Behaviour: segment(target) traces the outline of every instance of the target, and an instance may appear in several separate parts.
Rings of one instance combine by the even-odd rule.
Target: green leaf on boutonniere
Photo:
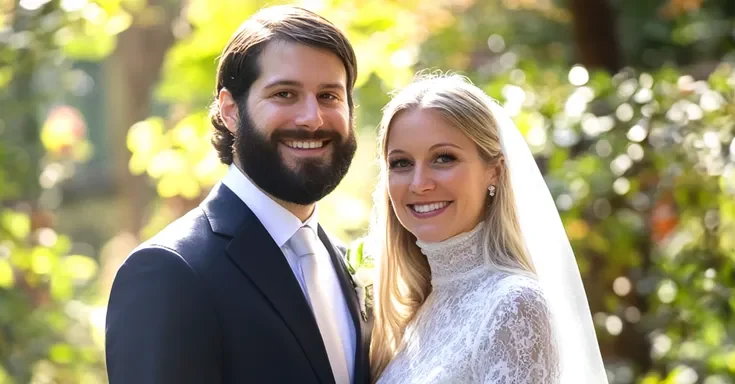
[[[362,265],[363,261],[364,240],[364,237],[357,242],[356,247],[355,257],[356,265],[358,266]]]
[[[349,247],[346,256],[349,272],[354,275],[357,270],[365,268],[371,270],[374,266],[373,257],[369,253],[365,254],[365,246],[366,238],[362,237],[352,242]]]
[[[350,274],[354,275],[356,271],[359,267],[363,259],[364,237],[356,240],[351,243],[348,249],[346,259],[347,257],[348,267]]]

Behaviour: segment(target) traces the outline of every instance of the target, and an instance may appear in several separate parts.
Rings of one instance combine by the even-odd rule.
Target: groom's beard
[[[239,161],[242,169],[253,182],[266,193],[278,199],[295,204],[304,205],[315,203],[334,190],[346,174],[356,151],[356,138],[351,125],[347,138],[334,131],[318,130],[314,132],[295,129],[280,129],[273,132],[269,138],[262,135],[246,111],[240,114],[240,123],[234,140],[235,155]],[[332,146],[330,159],[310,158],[303,159],[292,169],[285,163],[278,151],[279,140],[325,139],[331,140],[327,145]]]

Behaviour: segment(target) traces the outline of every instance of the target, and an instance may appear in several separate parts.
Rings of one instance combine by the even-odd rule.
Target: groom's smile
[[[296,170],[302,165],[304,161],[317,161],[325,165],[329,165],[333,162],[334,152],[341,150],[340,144],[345,140],[335,131],[323,128],[313,132],[303,129],[276,130],[272,135],[271,140],[278,151],[282,161],[292,170]]]
[[[306,129],[282,129],[274,131],[270,138],[274,151],[277,152],[280,162],[292,172],[299,174],[305,178],[312,176],[306,172],[315,172],[316,170],[309,171],[305,170],[310,166],[322,170],[316,172],[329,172],[345,160],[345,156],[350,154],[350,143],[351,137],[346,140],[335,130],[324,128],[312,132]]]
[[[330,146],[327,145],[329,141],[280,141],[282,158],[287,156],[299,161],[305,159],[314,159],[318,158],[325,162],[329,160],[327,156],[330,150]]]
[[[303,141],[289,140],[280,142],[284,144],[290,148],[295,149],[322,149],[326,143],[330,142],[326,140],[307,141]]]

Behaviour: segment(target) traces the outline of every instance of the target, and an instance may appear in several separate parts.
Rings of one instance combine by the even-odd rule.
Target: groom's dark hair
[[[357,65],[354,50],[344,34],[325,18],[305,9],[292,6],[274,6],[261,9],[244,22],[231,38],[221,54],[216,79],[215,101],[210,109],[210,119],[215,129],[212,141],[222,163],[229,165],[233,163],[233,146],[235,139],[223,122],[216,103],[220,91],[225,87],[231,94],[241,112],[246,108],[246,102],[250,88],[259,76],[261,71],[259,58],[267,44],[274,41],[289,41],[328,51],[339,57],[346,69],[347,84],[347,97],[351,122],[354,109],[352,94],[357,74]]]

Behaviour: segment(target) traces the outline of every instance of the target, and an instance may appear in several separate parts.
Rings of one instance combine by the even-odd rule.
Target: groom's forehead
[[[264,49],[258,59],[260,72],[256,82],[258,87],[265,89],[276,89],[280,87],[303,88],[346,92],[347,74],[346,68],[339,57],[330,51],[295,42],[270,42]]]

